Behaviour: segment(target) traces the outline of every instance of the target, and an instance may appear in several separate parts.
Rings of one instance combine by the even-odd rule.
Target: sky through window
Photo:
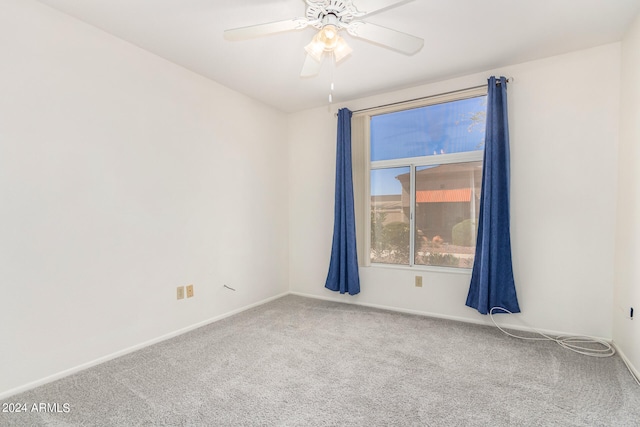
[[[371,161],[388,160],[409,157],[417,157],[473,151],[483,149],[485,132],[486,96],[482,96],[380,115],[371,117]]]

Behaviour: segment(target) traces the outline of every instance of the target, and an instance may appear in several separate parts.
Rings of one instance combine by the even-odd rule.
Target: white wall
[[[619,163],[616,259],[616,274],[614,316],[614,341],[618,348],[637,370],[640,370],[640,265],[638,261],[640,257],[640,160],[640,14],[628,31],[622,43],[621,120]],[[635,308],[634,320],[629,319],[629,307]]]
[[[509,104],[512,165],[512,237],[515,279],[522,314],[514,317],[500,316],[499,321],[516,325],[521,321],[542,329],[612,338],[612,291],[614,272],[614,250],[620,74],[620,43],[609,45],[441,82],[346,103],[331,110],[325,107],[293,114],[290,123],[290,279],[292,292],[479,322],[488,322],[486,317],[465,306],[470,274],[373,267],[361,268],[361,293],[354,297],[340,295],[324,289],[330,253],[333,222],[333,191],[335,167],[335,110],[343,105],[354,110],[485,84],[490,75],[513,76],[515,81],[509,84]],[[424,287],[414,287],[414,274],[424,276]]]
[[[288,291],[287,160],[287,116],[32,0],[2,0],[0,7],[0,398],[38,381]],[[190,283],[195,284],[195,298],[176,301],[176,286]],[[236,288],[236,293],[222,288],[224,283]]]

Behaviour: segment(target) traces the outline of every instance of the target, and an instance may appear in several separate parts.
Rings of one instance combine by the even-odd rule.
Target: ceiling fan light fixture
[[[373,13],[405,3],[408,0],[302,0],[307,5],[305,18],[297,18],[225,30],[224,37],[228,40],[245,40],[256,37],[288,31],[300,30],[310,26],[317,30],[311,41],[305,48],[306,54],[301,74],[302,78],[318,74],[325,52],[331,55],[336,62],[340,61],[353,52],[339,34],[344,30],[352,36],[409,55],[414,55],[424,47],[424,39],[359,19]]]
[[[324,43],[318,40],[318,35],[316,35],[309,44],[305,47],[305,51],[314,59],[318,62],[320,62],[325,49]]]
[[[353,50],[346,42],[342,37],[338,36],[338,40],[337,41],[336,46],[333,51],[336,63],[340,61],[350,54],[351,54]]]
[[[325,50],[329,51],[334,49],[336,44],[339,37],[338,34],[338,30],[335,25],[328,24],[323,26],[319,33],[317,35],[318,39],[325,45]]]
[[[305,47],[305,51],[317,61],[320,62],[324,52],[333,52],[336,62],[337,62],[350,54],[352,50],[341,36],[339,36],[337,27],[331,24],[327,24],[315,35],[310,43]]]

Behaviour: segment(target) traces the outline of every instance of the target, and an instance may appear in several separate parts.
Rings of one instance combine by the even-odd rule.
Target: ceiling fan
[[[333,56],[337,63],[353,51],[340,35],[340,31],[344,30],[352,36],[410,55],[417,53],[423,46],[424,40],[418,37],[360,20],[358,19],[373,13],[408,1],[404,0],[303,0],[306,4],[306,16],[304,17],[226,30],[223,36],[228,40],[244,40],[256,37],[293,30],[300,30],[310,26],[314,27],[319,30],[305,49],[307,55],[302,69],[301,76],[306,77],[318,74],[325,53]]]

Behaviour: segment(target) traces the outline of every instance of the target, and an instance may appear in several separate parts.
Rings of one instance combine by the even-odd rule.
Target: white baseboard
[[[631,373],[635,377],[637,381],[640,381],[640,370],[637,369],[626,355],[618,346],[615,341],[613,341],[613,345],[616,351],[620,356]]]
[[[0,401],[15,395],[68,376],[89,368],[136,351],[155,344],[183,334],[242,312],[280,298],[287,295],[288,291],[277,295],[220,315],[155,338],[96,359],[51,375],[4,392],[0,393]]]
[[[291,295],[295,295],[310,298],[342,303],[355,305],[403,313],[423,316],[427,317],[431,317],[477,324],[486,325],[484,322],[456,316],[445,315],[423,311],[402,308],[391,306],[347,300],[336,297],[328,297],[312,294],[297,292],[290,292]]]
[[[488,316],[483,316],[487,319],[474,319],[458,316],[445,315],[438,313],[417,310],[407,309],[391,306],[353,301],[342,299],[298,292],[289,292],[289,294],[304,297],[362,306],[391,311],[403,313],[450,320],[473,324],[495,327]],[[506,329],[527,332],[531,332],[531,326],[504,323],[500,323],[500,327]],[[550,336],[568,336],[577,334],[558,331],[535,328],[535,330]],[[611,338],[605,338],[580,334],[579,336],[594,339],[611,343]]]

